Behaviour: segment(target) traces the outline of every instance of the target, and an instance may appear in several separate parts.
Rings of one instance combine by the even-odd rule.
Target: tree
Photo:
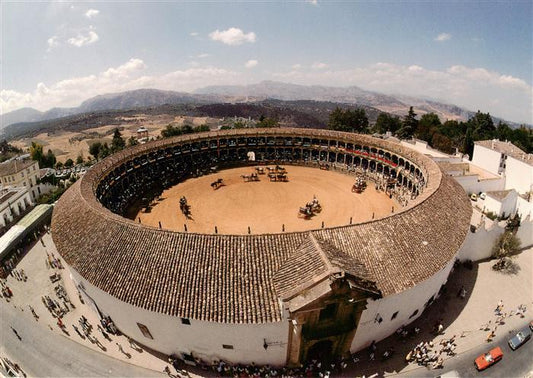
[[[74,165],[74,161],[70,158],[66,160],[64,164],[65,166],[65,167],[69,168],[73,166]]]
[[[257,122],[256,127],[261,128],[271,128],[278,127],[279,125],[278,121],[276,119],[268,117],[261,116],[258,123]]]
[[[98,155],[100,159],[103,159],[108,156],[112,153],[106,141],[104,144],[102,144]]]
[[[352,110],[348,109],[344,110],[338,107],[332,111],[329,116],[328,128],[333,130],[349,132],[368,133],[368,124],[369,126],[368,118],[364,109],[360,108]]]
[[[441,125],[441,122],[438,116],[434,113],[429,113],[422,115],[419,121],[415,133],[416,137],[427,142],[431,142],[433,136],[439,129]]]
[[[373,131],[380,134],[383,134],[387,132],[396,133],[396,131],[400,129],[401,125],[401,121],[398,116],[394,116],[387,113],[380,113],[377,118],[376,123],[373,128]]]
[[[56,158],[54,154],[51,149],[48,149],[47,153],[43,158],[42,166],[41,164],[40,167],[52,168],[55,166],[56,162]]]
[[[76,159],[76,163],[77,165],[82,164],[83,164],[84,160],[82,155],[80,155],[82,154],[78,155]]]
[[[467,121],[468,125],[472,130],[472,136],[474,141],[481,140],[485,140],[494,138],[496,130],[492,118],[489,113],[482,113],[478,110],[476,114]]]
[[[32,141],[30,148],[30,153],[31,159],[38,162],[40,167],[43,167],[43,156],[44,158],[43,150],[43,146],[37,143]]]
[[[89,153],[94,156],[94,157],[97,161],[100,154],[100,150],[102,149],[102,145],[101,142],[93,142],[89,147]]]
[[[55,166],[55,168],[59,170],[60,169],[63,167],[63,163],[61,162],[57,162]]]
[[[115,128],[111,144],[111,152],[114,153],[119,151],[125,148],[125,141],[120,132],[118,128]]]
[[[412,105],[407,114],[404,118],[402,123],[402,127],[397,131],[397,136],[402,139],[407,139],[412,137],[417,128],[418,122],[416,118],[417,114],[414,111]]]
[[[505,231],[496,241],[493,247],[492,252],[492,256],[501,260],[507,257],[511,257],[519,252],[521,243],[519,239],[511,232]]]
[[[138,145],[138,143],[137,139],[133,136],[131,136],[128,140],[128,147],[132,147],[133,146]]]

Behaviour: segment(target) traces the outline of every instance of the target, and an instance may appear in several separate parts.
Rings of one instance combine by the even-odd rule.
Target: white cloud
[[[70,38],[66,41],[70,44],[77,47],[80,47],[88,45],[94,43],[99,40],[99,36],[93,29],[91,25],[90,29],[80,33],[75,37]]]
[[[51,36],[47,41],[48,47],[48,51],[49,51],[54,48],[59,46],[59,40],[58,36]]]
[[[199,33],[197,32],[191,32],[189,35],[193,37],[195,37],[199,35]]]
[[[309,3],[316,6],[317,4],[318,6],[318,0],[305,0],[306,3]]]
[[[240,45],[246,42],[250,43],[254,43],[256,40],[256,35],[254,32],[244,33],[241,29],[232,27],[228,29],[223,31],[216,30],[209,34],[209,36],[212,40],[221,42],[228,45],[233,46]]]
[[[433,39],[436,41],[441,42],[450,40],[452,37],[452,35],[448,33],[441,33],[436,37]]]
[[[203,53],[198,55],[195,57],[201,59],[209,57],[210,55],[206,53]]]
[[[143,60],[136,58],[132,58],[124,64],[106,69],[100,73],[66,79],[49,85],[38,83],[32,92],[20,92],[4,88],[0,93],[0,108],[3,113],[24,107],[32,107],[43,111],[55,107],[66,107],[77,106],[83,101],[98,94],[112,93],[141,88],[153,88],[182,91],[191,91],[197,88],[209,85],[235,84],[239,75],[235,72],[215,67],[195,67],[170,72],[157,76],[143,75],[147,67]]]
[[[303,67],[302,66],[301,64],[294,64],[293,66],[292,64],[292,69],[297,70]]]
[[[249,60],[245,63],[245,67],[248,68],[252,68],[258,65],[258,62],[259,61],[251,59],[253,60]]]
[[[325,63],[320,62],[316,62],[312,64],[311,68],[312,68],[317,70],[326,68],[329,66]]]
[[[511,121],[533,123],[532,115],[533,103],[533,88],[525,81],[519,78],[488,70],[484,68],[475,68],[458,65],[452,66],[444,70],[430,70],[418,65],[404,66],[383,62],[367,66],[335,71],[329,70],[294,70],[273,74],[273,79],[307,85],[343,86],[354,85],[370,90],[388,94],[398,94],[416,97],[431,98],[463,107],[473,111],[480,110]]]
[[[96,16],[100,13],[100,11],[95,9],[89,9],[85,14],[86,17],[88,18],[92,18]]]

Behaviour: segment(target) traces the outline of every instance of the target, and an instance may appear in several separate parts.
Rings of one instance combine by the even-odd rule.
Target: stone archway
[[[331,359],[333,350],[333,342],[330,340],[321,340],[312,345],[308,350],[306,358],[308,362],[314,360],[323,361],[327,361]]]

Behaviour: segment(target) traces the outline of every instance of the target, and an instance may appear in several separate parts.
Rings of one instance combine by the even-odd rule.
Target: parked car
[[[474,192],[472,195],[471,193],[470,199],[473,201],[477,201],[478,198],[476,194]]]
[[[531,338],[532,332],[530,328],[526,327],[522,329],[514,336],[508,342],[509,345],[512,350],[516,350],[518,348],[526,342]]]
[[[485,200],[486,198],[486,194],[487,193],[483,192],[479,194],[479,198],[482,200]]]
[[[499,361],[503,358],[503,353],[500,347],[496,347],[487,352],[488,353],[483,354],[475,359],[475,365],[478,371],[484,370]]]

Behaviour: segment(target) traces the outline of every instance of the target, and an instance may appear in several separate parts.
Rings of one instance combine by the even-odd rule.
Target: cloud
[[[292,69],[298,70],[298,69],[302,68],[302,65],[300,64],[294,64],[293,66],[292,64]]]
[[[190,32],[190,34],[189,35],[193,37],[195,37],[199,35],[199,33],[197,32]]]
[[[186,69],[173,71],[160,75],[145,75],[147,66],[143,60],[134,58],[118,66],[109,68],[99,73],[62,80],[49,85],[38,83],[32,92],[20,92],[8,89],[0,90],[0,108],[4,113],[23,107],[32,107],[43,111],[55,107],[68,107],[77,106],[83,101],[89,98],[100,94],[111,93],[143,88],[155,88],[168,90],[189,91],[209,85],[215,85],[235,84],[239,76],[236,72],[216,67],[194,67]]]
[[[52,49],[59,46],[59,40],[58,36],[51,36],[47,41],[48,46],[48,50],[46,51],[51,51],[51,49]]]
[[[92,18],[96,16],[100,13],[100,11],[95,9],[89,9],[85,14],[86,17],[88,18]]]
[[[256,60],[249,60],[245,63],[245,67],[248,68],[252,68],[258,65],[258,61]]]
[[[228,45],[233,46],[240,45],[246,42],[250,43],[254,43],[256,40],[256,35],[254,32],[244,33],[241,29],[232,27],[228,29],[223,31],[216,30],[210,33],[209,36],[212,40],[221,42]]]
[[[327,68],[329,66],[325,63],[320,62],[316,62],[312,64],[311,68],[315,69],[316,70]]]
[[[452,35],[448,33],[441,33],[436,37],[433,39],[436,41],[441,42],[450,40],[452,37]]]
[[[423,98],[430,98],[447,103],[457,105],[473,111],[480,110],[508,120],[518,122],[533,123],[532,115],[533,103],[533,87],[522,79],[483,68],[458,65],[451,66],[443,70],[431,70],[418,65],[404,66],[386,62],[380,62],[368,66],[358,67],[342,70],[317,70],[293,69],[287,72],[280,72],[272,74],[272,79],[307,85],[344,86],[354,85],[365,89],[388,94],[395,94]]]
[[[318,0],[305,0],[305,2],[316,6],[318,5]]]
[[[70,38],[66,41],[70,44],[74,46],[79,47],[85,46],[96,42],[100,39],[99,38],[98,34],[94,31],[92,27],[90,27],[90,29],[86,31],[80,33],[75,37]]]
[[[196,57],[200,59],[206,58],[210,56],[210,54],[204,53],[197,55]]]

